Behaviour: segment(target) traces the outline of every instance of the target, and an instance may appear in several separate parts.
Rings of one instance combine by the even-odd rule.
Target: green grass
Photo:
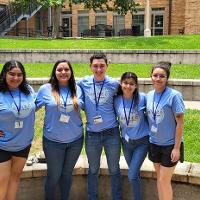
[[[200,163],[200,153],[199,155],[200,149],[200,139],[199,135],[200,131],[200,125],[199,121],[200,117],[200,110],[193,110],[187,109],[185,114],[184,135],[185,158],[185,161],[191,162],[195,162]],[[31,150],[31,154],[33,154],[37,152],[42,151],[42,129],[43,123],[44,109],[40,109],[36,114],[35,134],[35,135]],[[85,124],[85,116],[82,112],[82,117]],[[82,154],[85,154],[85,150],[83,147]]]
[[[108,68],[107,74],[113,77],[120,77],[124,72],[129,71],[135,72],[140,78],[147,78],[150,76],[151,68],[152,65],[148,64],[110,64]],[[174,78],[181,79],[179,78],[188,79],[200,79],[200,65],[173,65],[171,69],[171,74],[170,78]],[[49,77],[51,73],[54,64],[52,63],[27,63],[29,64],[25,64],[26,74],[27,72],[27,77]],[[74,63],[73,66],[75,77],[82,77],[91,74],[91,70],[90,69],[89,64],[85,64],[79,63],[80,64]],[[0,65],[0,71],[2,66],[3,65]]]
[[[185,149],[185,160],[191,162],[195,162],[200,163],[200,153],[199,155],[200,149],[200,136],[199,138],[200,130],[200,125],[199,121],[200,117],[200,111],[198,110],[188,110],[190,109],[186,110],[185,119],[184,133]]]
[[[172,36],[153,36],[149,38],[142,37],[123,37],[101,38],[77,38],[55,39],[57,40],[45,38],[41,39],[27,38],[0,38],[0,49],[200,49],[200,35],[174,35]]]

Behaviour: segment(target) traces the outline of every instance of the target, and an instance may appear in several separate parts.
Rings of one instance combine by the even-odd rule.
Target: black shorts
[[[27,158],[28,158],[29,150],[30,152],[31,145],[30,145],[25,148],[19,151],[15,152],[6,151],[1,149],[0,150],[0,163],[5,162],[9,160],[11,160],[12,156]]]
[[[174,147],[174,145],[162,146],[156,145],[151,143],[149,146],[149,155],[148,153],[149,160],[150,160],[154,163],[160,163],[162,166],[167,167],[172,167],[176,165],[178,161],[176,162],[171,162],[171,153]],[[184,161],[184,147],[183,143],[181,143],[180,152],[180,157],[179,161],[182,162]]]

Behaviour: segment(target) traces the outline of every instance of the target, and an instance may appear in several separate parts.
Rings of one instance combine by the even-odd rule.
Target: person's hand
[[[174,148],[171,153],[171,161],[173,162],[177,162],[179,160],[180,156],[180,151],[181,150],[177,149]]]
[[[0,137],[3,137],[4,135],[4,133],[1,129],[0,131]]]

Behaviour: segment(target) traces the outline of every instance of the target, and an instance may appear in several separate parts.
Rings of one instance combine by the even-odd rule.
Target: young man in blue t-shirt
[[[111,186],[113,199],[117,200],[121,199],[121,178],[119,165],[120,153],[120,136],[113,105],[113,96],[115,95],[118,85],[118,81],[106,76],[106,72],[108,65],[106,56],[102,54],[93,55],[90,59],[90,67],[93,73],[93,76],[88,76],[82,79],[78,84],[81,88],[83,92],[84,109],[86,116],[87,121],[86,126],[86,152],[88,160],[89,165],[88,184],[88,196],[89,200],[98,200],[98,177],[100,165],[100,159],[103,147],[104,148],[107,160],[109,170],[111,178]]]

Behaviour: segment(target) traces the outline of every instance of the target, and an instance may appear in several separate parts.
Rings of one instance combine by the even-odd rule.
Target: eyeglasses
[[[152,78],[154,79],[158,78],[162,79],[167,78],[167,76],[162,74],[152,74]]]

